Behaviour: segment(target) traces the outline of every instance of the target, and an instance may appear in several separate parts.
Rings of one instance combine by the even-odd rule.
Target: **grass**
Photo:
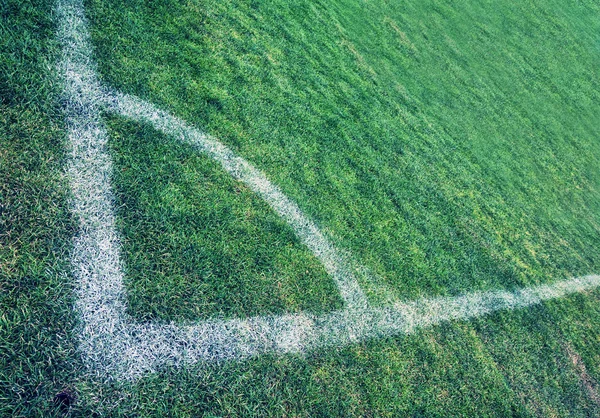
[[[191,147],[176,143],[159,135],[151,128],[111,118],[112,148],[117,169],[113,181],[117,197],[125,258],[126,273],[129,283],[129,311],[139,319],[192,319],[218,317],[241,317],[261,314],[305,310],[315,312],[342,307],[335,285],[318,260],[301,244],[291,228],[257,196],[226,173],[208,157],[200,155]]]
[[[594,249],[599,224],[598,173],[594,163],[599,150],[597,125],[591,122],[599,114],[597,40],[589,14],[597,11],[592,3],[575,6],[560,14],[550,1],[513,6],[509,1],[482,4],[442,2],[404,3],[400,6],[343,1],[331,3],[181,2],[152,3],[131,2],[125,7],[90,0],[89,9],[102,78],[111,85],[155,102],[224,141],[261,169],[342,247],[380,278],[380,283],[399,298],[459,293],[470,290],[514,287],[596,271],[599,259]]]
[[[131,2],[87,1],[101,75],[108,84],[149,99],[221,139],[266,173],[337,243],[376,275],[376,284],[402,299],[491,288],[508,288],[598,271],[598,148],[600,11],[594,2],[472,2],[430,1],[393,4],[344,1],[326,2]],[[79,361],[68,256],[75,226],[68,213],[68,189],[63,173],[66,143],[54,66],[58,50],[50,1],[0,2],[0,312],[0,416],[46,416],[61,413],[51,402],[57,392],[67,389],[77,397],[71,416],[593,416],[599,414],[600,348],[598,290],[518,311],[500,312],[474,321],[447,323],[406,336],[370,341],[339,349],[161,371],[134,383],[105,383],[94,380]],[[211,315],[232,316],[305,309],[332,310],[339,301],[319,266],[301,274],[314,260],[264,204],[204,158],[143,126],[109,117],[120,230],[124,238],[131,312],[141,318],[186,319]],[[171,252],[171,259],[160,258],[161,251],[189,246],[206,249],[204,253]],[[158,273],[179,274],[180,285],[162,280]],[[190,280],[204,280],[205,287],[189,290]],[[181,225],[193,226],[194,235],[183,234]],[[231,271],[245,278],[239,284],[231,280]],[[251,286],[250,278],[262,278],[259,289]],[[286,293],[265,294],[277,289],[279,279]],[[232,254],[217,253],[228,242]],[[226,263],[231,254],[245,263]],[[224,239],[212,227],[231,232]]]
[[[51,14],[52,2],[3,1],[0,6],[0,416],[53,416],[61,412],[52,403],[54,395],[64,390],[74,392],[81,367],[72,330],[76,322],[71,310],[74,300],[68,275],[70,243],[74,228],[67,206],[67,184],[62,174],[65,157],[65,142],[60,106],[57,99],[59,92],[55,75],[51,70],[58,46],[54,40],[55,28]]]

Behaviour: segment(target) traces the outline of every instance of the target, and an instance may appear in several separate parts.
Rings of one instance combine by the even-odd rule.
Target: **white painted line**
[[[322,347],[337,347],[375,337],[410,333],[419,328],[451,320],[466,320],[504,309],[520,308],[600,286],[600,276],[592,275],[514,291],[477,292],[458,297],[428,298],[382,308],[368,307],[362,292],[334,249],[313,224],[305,218],[295,204],[288,199],[257,170],[215,140],[145,102],[122,94],[109,95],[99,87],[81,0],[59,0],[56,8],[59,21],[58,39],[63,43],[63,54],[59,69],[63,76],[66,119],[71,154],[68,173],[72,194],[71,208],[79,223],[79,231],[73,243],[72,267],[78,285],[76,310],[80,317],[80,350],[89,370],[101,379],[136,379],[147,373],[169,365],[177,366],[199,362],[246,358],[268,352],[283,353],[301,352]],[[346,309],[319,316],[304,314],[253,317],[248,319],[210,320],[185,325],[135,322],[126,313],[119,239],[116,232],[110,179],[112,164],[106,148],[107,133],[99,115],[102,107],[108,103],[111,109],[136,120],[150,122],[158,129],[193,144],[219,161],[230,173],[250,186],[286,219],[323,262],[337,282],[347,303]]]
[[[118,370],[121,362],[120,353],[131,347],[129,324],[125,322],[125,291],[122,281],[123,275],[120,260],[120,243],[116,233],[110,178],[112,171],[111,160],[106,149],[108,135],[100,117],[100,111],[104,101],[103,94],[98,82],[81,1],[59,0],[56,6],[58,22],[58,39],[62,44],[62,58],[59,64],[59,71],[63,78],[66,123],[70,147],[70,159],[67,169],[72,194],[71,209],[78,223],[79,231],[74,240],[71,258],[72,267],[77,283],[77,299],[75,308],[80,317],[79,332],[81,336],[80,347],[91,370],[98,368],[98,373],[104,374],[104,370]]]

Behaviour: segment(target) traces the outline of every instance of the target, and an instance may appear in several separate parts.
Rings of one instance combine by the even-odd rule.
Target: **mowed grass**
[[[551,1],[519,3],[504,1],[484,2],[417,1],[397,3],[342,1],[328,2],[138,2],[88,1],[94,41],[102,79],[112,86],[150,100],[227,143],[263,171],[321,227],[341,249],[349,250],[357,262],[371,270],[374,281],[364,284],[370,294],[401,299],[458,293],[480,289],[511,288],[599,271],[600,257],[595,248],[600,227],[600,175],[597,169],[600,105],[598,36],[597,5],[588,1],[567,6]]]
[[[58,98],[60,91],[56,75],[52,70],[58,47],[55,37],[55,25],[52,19],[52,2],[36,1],[4,1],[0,2],[0,417],[61,416],[61,411],[52,402],[55,395],[61,391],[76,392],[76,384],[82,371],[73,331],[76,324],[73,312],[72,282],[69,277],[69,255],[74,226],[67,207],[68,186],[63,174],[66,153],[61,109]]]
[[[442,29],[456,42],[468,34],[466,18],[486,26],[489,47],[480,57],[490,77],[505,77],[519,94],[509,95],[504,85],[481,89],[477,103],[480,118],[460,107],[454,113],[439,104],[439,112],[427,113],[436,100],[452,98],[452,71],[432,71],[436,67],[413,68],[414,88],[430,76],[434,92],[411,92],[414,101],[398,105],[414,123],[426,116],[406,137],[376,116],[388,108],[376,100],[399,101],[388,89],[374,91],[366,68],[343,42],[302,43],[339,25],[365,62],[384,61],[384,49],[364,43],[386,44],[377,31],[387,26],[363,23],[369,32],[358,32],[357,22],[368,22],[384,3],[296,3],[292,12],[284,3],[153,3],[163,9],[131,11],[137,5],[95,4],[88,11],[94,23],[98,59],[103,61],[103,75],[121,71],[129,77],[109,79],[111,84],[156,101],[234,146],[286,191],[341,246],[382,277],[378,283],[403,298],[481,288],[502,288],[574,274],[594,272],[597,212],[596,142],[598,33],[598,8],[593,2],[514,4],[519,13],[508,14],[509,2],[463,3],[468,10],[452,11],[448,2],[385,5],[397,27],[424,54],[425,41],[416,44],[415,31],[430,39],[430,64],[449,60]],[[59,416],[51,398],[65,388],[76,396],[72,416],[599,416],[598,396],[600,376],[600,295],[597,290],[513,312],[500,312],[473,321],[447,323],[415,333],[296,356],[266,356],[242,362],[202,364],[180,370],[166,369],[134,383],[99,383],[79,360],[68,255],[75,224],[68,214],[68,187],[63,175],[67,143],[60,110],[60,85],[53,71],[57,51],[51,1],[5,1],[1,3],[0,52],[0,416]],[[246,83],[243,72],[215,63],[214,72],[196,73],[178,70],[183,36],[210,35],[204,23],[186,33],[174,29],[159,36],[153,30],[171,17],[195,19],[208,9],[224,30],[237,26],[287,28],[289,39],[274,35],[263,45],[289,45],[277,57],[278,63],[300,59],[296,71],[281,69],[282,84],[290,83],[289,94],[305,95],[305,119],[293,119],[300,111],[293,100],[230,110],[244,95],[254,105],[278,91],[269,84]],[[221,175],[218,169],[143,126],[109,118],[115,157],[117,171],[136,161],[135,147],[166,146],[189,163],[190,176]],[[433,280],[446,264],[433,264],[441,241],[433,232],[455,231],[452,219],[463,219],[471,232],[481,231],[483,209],[488,208],[489,242],[472,234],[472,244],[456,235],[454,250],[444,253],[452,270],[473,250],[473,263],[490,250],[489,276],[456,275],[456,287]],[[219,77],[226,81],[228,76],[238,84],[222,83],[222,94],[236,98],[231,103],[180,96],[182,90],[162,90],[143,77],[170,79],[173,85]],[[398,260],[393,239],[401,222],[417,226],[407,239],[434,246],[417,257],[407,252],[405,264],[417,263],[411,272],[385,273],[385,257]],[[388,209],[379,193],[407,172],[402,157],[419,164],[405,185],[414,212],[404,221],[400,209]],[[521,245],[530,242],[540,258],[539,276],[521,276],[516,266],[505,277],[497,273],[505,265],[519,265]],[[356,73],[346,89],[366,89],[353,100],[330,102],[322,98],[346,94],[333,87],[345,65]],[[245,55],[228,42],[254,45],[247,36],[222,36],[221,54],[239,64]],[[342,227],[331,204],[318,208],[316,203],[330,199],[355,207],[355,223]],[[494,52],[505,51],[518,62],[531,61],[524,76],[493,60]],[[539,126],[529,137],[516,135],[518,108]],[[247,132],[259,116],[273,118],[270,129],[253,139]],[[344,104],[357,113],[324,120],[329,104]],[[154,67],[142,59],[172,44],[170,65],[156,58]],[[145,206],[133,220],[120,215],[121,228],[133,227],[152,207]],[[314,138],[314,143],[278,134],[294,124],[305,138]],[[370,207],[367,214],[392,215],[386,228],[357,210]],[[272,7],[271,18],[250,19],[253,7]],[[464,73],[486,81],[472,61],[464,61]],[[366,134],[372,129],[372,136],[326,136],[328,130]],[[230,115],[257,112],[244,126]],[[356,191],[367,185],[372,188],[371,205]],[[526,97],[526,81],[538,90],[519,106],[511,106]],[[385,242],[378,231],[387,231],[391,246],[376,247],[374,239]],[[397,165],[389,163],[391,144],[398,144]],[[312,79],[311,89],[299,90],[293,81]],[[364,236],[363,250],[354,243],[351,229]],[[326,164],[333,160],[341,168],[334,179]],[[238,207],[261,209],[250,196]],[[362,161],[352,177],[346,172],[351,161]],[[471,136],[449,134],[466,126],[471,125]],[[441,206],[450,190],[466,191]],[[367,164],[377,155],[386,171]],[[158,186],[162,180],[141,177],[145,184]],[[432,115],[459,115],[445,122]],[[290,171],[288,158],[304,170]],[[191,114],[206,106],[206,118]],[[352,104],[370,96],[369,106]],[[460,44],[463,52],[481,43]],[[491,136],[494,121],[504,124]],[[218,186],[229,193],[232,182]],[[548,51],[545,61],[534,52]],[[125,59],[126,48],[138,52]],[[555,74],[546,65],[556,60]],[[147,170],[160,170],[161,164],[153,164]],[[379,73],[385,67],[368,64]],[[500,258],[492,249],[504,248]],[[394,40],[401,49],[401,33]],[[392,76],[406,78],[403,70]],[[453,25],[441,23],[453,17]]]
[[[151,127],[138,125],[113,117],[110,121],[111,147],[116,167],[112,182],[117,198],[116,204],[123,245],[125,272],[127,278],[130,314],[139,319],[193,319],[217,317],[242,317],[261,314],[300,311],[318,312],[342,307],[336,287],[317,258],[299,242],[292,229],[257,196],[241,183],[236,181],[207,156],[201,155],[191,146],[182,144],[158,134]]]

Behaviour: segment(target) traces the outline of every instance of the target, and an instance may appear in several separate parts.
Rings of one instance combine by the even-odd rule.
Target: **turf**
[[[100,411],[109,416],[159,416],[164,415],[185,416],[355,416],[594,416],[600,410],[582,379],[579,369],[574,366],[568,350],[582,356],[591,376],[599,376],[594,353],[600,338],[591,321],[599,319],[597,295],[586,295],[527,310],[499,314],[469,323],[447,324],[406,337],[380,340],[328,352],[319,352],[304,356],[263,357],[245,362],[201,365],[181,370],[166,370],[162,373],[148,376],[137,383],[104,386],[93,396],[102,401],[83,411]],[[572,324],[588,323],[584,330]]]
[[[113,118],[110,122],[111,142],[116,167],[113,182],[122,234],[125,271],[128,282],[129,310],[132,317],[143,320],[202,319],[217,317],[243,317],[261,314],[306,311],[315,313],[342,307],[341,301],[334,284],[319,261],[301,244],[291,228],[257,196],[241,183],[236,181],[208,157],[201,155],[189,145],[183,145],[157,134],[151,127],[137,125]]]
[[[124,8],[115,3],[89,1],[89,9],[101,76],[111,85],[161,105],[227,143],[261,169],[344,249],[349,250],[359,263],[370,269],[380,285],[399,298],[459,293],[475,289],[508,288],[597,271],[600,259],[594,248],[599,226],[598,188],[600,178],[594,162],[600,150],[598,125],[592,122],[600,112],[596,23],[589,16],[598,10],[594,3],[580,3],[564,11],[550,1],[515,5],[510,2],[405,2],[400,5],[348,1],[326,2],[173,2],[155,3],[131,2]]]
[[[599,9],[594,2],[409,2],[396,5],[382,2],[244,2],[205,3],[165,1],[148,3],[88,2],[98,61],[106,83],[150,99],[222,139],[267,173],[338,244],[379,276],[377,284],[403,298],[487,288],[502,288],[598,271],[597,241],[598,223],[598,111]],[[68,256],[75,229],[68,213],[68,187],[62,175],[66,144],[59,99],[60,86],[53,72],[58,49],[50,1],[0,1],[0,394],[0,416],[47,416],[61,413],[51,402],[55,394],[67,388],[77,397],[71,416],[598,416],[600,294],[596,290],[524,310],[498,313],[472,321],[444,324],[406,336],[376,340],[339,349],[218,364],[202,364],[181,370],[166,369],[132,384],[96,382],[79,361]],[[179,149],[146,127],[111,118],[112,144],[120,169],[145,156],[136,149],[178,153],[188,161],[191,178],[206,174],[222,178],[218,169],[184,149]],[[230,196],[235,183],[224,179],[209,192],[222,193],[239,208],[254,208],[264,221],[272,216],[256,199]],[[153,208],[146,206],[130,219],[120,212],[121,231],[136,225]],[[317,307],[329,305],[331,293],[319,290]],[[142,315],[158,315],[146,301],[137,306]],[[145,185],[159,188],[162,180],[139,175]],[[275,297],[261,307],[265,312],[278,306]],[[310,308],[281,302],[280,309]],[[204,193],[199,186],[190,185],[194,193]],[[168,315],[193,315],[184,310]]]
[[[0,1],[0,416],[60,416],[60,408],[54,408],[53,397],[61,391],[75,392],[75,384],[82,370],[73,333],[76,322],[73,313],[72,283],[69,279],[69,251],[74,228],[67,205],[68,187],[62,173],[65,156],[65,145],[57,77],[52,70],[58,46],[54,40],[55,32],[51,2],[15,1]]]

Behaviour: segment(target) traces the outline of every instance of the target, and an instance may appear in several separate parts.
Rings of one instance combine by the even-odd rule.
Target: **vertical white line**
[[[107,152],[107,134],[101,119],[102,93],[98,82],[81,0],[59,0],[56,7],[58,22],[58,38],[62,45],[62,59],[59,64],[59,70],[63,76],[64,92],[63,96],[70,149],[70,159],[67,169],[72,193],[71,208],[78,223],[79,231],[75,238],[72,253],[72,266],[78,285],[78,297],[76,308],[81,318],[81,342],[83,350],[93,365],[119,362],[112,354],[126,345],[125,296],[120,258],[120,244],[116,231],[110,180],[112,169],[111,160]]]

